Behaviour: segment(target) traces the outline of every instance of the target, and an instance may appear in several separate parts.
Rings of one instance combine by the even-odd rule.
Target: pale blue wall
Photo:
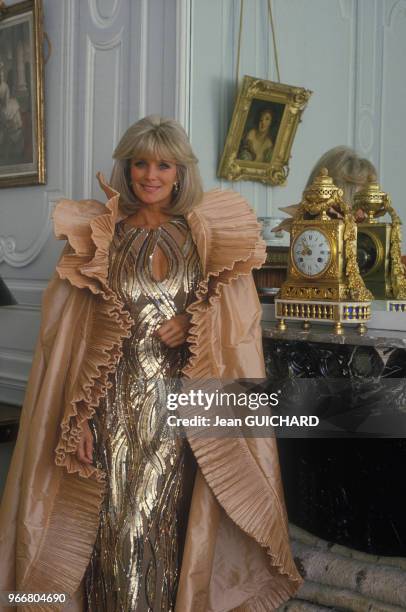
[[[306,109],[293,146],[288,181],[286,187],[269,187],[251,182],[228,182],[215,177],[233,108],[240,0],[191,0],[192,42],[191,99],[190,121],[192,142],[201,162],[202,173],[207,188],[218,186],[238,190],[252,203],[259,215],[279,214],[276,208],[298,201],[312,166],[327,149],[340,144],[351,145],[380,168],[381,186],[392,194],[394,203],[406,224],[406,206],[403,195],[404,171],[406,164],[406,122],[404,118],[406,99],[405,59],[406,55],[406,0],[272,0],[282,82],[308,88],[314,92]],[[267,10],[267,0],[246,0],[241,53],[240,75],[247,74],[261,78],[276,79]]]
[[[47,185],[0,190],[0,273],[16,295],[19,305],[0,309],[0,401],[20,405],[23,399],[39,325],[42,293],[53,271],[63,243],[54,240],[51,215],[55,202],[62,197],[94,197],[105,200],[94,178],[96,171],[101,170],[109,176],[112,164],[112,152],[122,132],[133,122],[146,114],[155,112],[171,116],[175,114],[176,68],[175,37],[176,17],[176,0],[44,0],[44,27],[52,44],[52,53],[45,67],[45,101]],[[0,493],[8,466],[12,444],[0,444]],[[11,239],[12,249],[5,248]]]
[[[63,197],[83,198],[87,197],[104,198],[95,178],[96,171],[102,170],[108,178],[112,165],[112,153],[120,136],[130,123],[149,113],[159,113],[171,116],[175,115],[176,69],[176,0],[44,0],[44,27],[52,44],[52,52],[45,68],[45,112],[47,185],[0,190],[0,273],[15,294],[20,305],[0,310],[0,401],[19,404],[23,398],[39,324],[42,293],[54,269],[62,244],[54,239],[51,214],[56,201]],[[12,249],[2,248],[11,239]]]

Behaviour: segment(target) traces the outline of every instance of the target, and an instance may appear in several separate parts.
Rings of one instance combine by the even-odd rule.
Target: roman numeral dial
[[[331,248],[329,240],[324,233],[316,229],[306,229],[295,238],[292,248],[292,255],[293,261],[298,271],[304,275],[311,277],[321,275],[328,267],[331,260]]]

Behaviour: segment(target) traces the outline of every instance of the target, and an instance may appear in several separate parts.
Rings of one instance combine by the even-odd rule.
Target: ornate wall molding
[[[190,86],[191,54],[192,45],[191,38],[192,34],[191,17],[192,4],[191,0],[176,0],[176,78],[175,117],[183,126],[188,134],[190,130]]]
[[[56,202],[60,197],[71,197],[73,181],[74,132],[73,125],[76,74],[75,55],[77,51],[76,38],[76,27],[79,4],[77,0],[62,0],[58,3],[52,3],[46,14],[50,22],[47,26],[51,39],[55,39],[57,33],[58,47],[47,67],[48,82],[52,80],[52,89],[47,88],[45,104],[47,120],[48,156],[53,154],[53,172],[48,177],[48,185],[43,188],[42,199],[36,202],[36,215],[40,222],[40,231],[32,236],[31,243],[25,248],[21,248],[19,235],[12,236],[6,230],[0,240],[0,260],[17,269],[30,267],[38,256],[43,252],[52,233],[51,215]],[[36,331],[39,327],[42,292],[48,283],[48,279],[34,281],[23,278],[5,279],[18,300],[19,305],[9,308],[3,308],[1,314],[2,344],[8,348],[0,347],[0,396],[3,401],[19,404],[23,398],[32,358],[32,349],[35,342]],[[8,349],[16,337],[26,346],[26,350]],[[21,198],[26,198],[26,192],[20,190]],[[36,270],[36,277],[42,273]]]
[[[361,111],[360,116],[358,122],[358,136],[357,140],[358,144],[358,148],[360,152],[364,156],[369,157],[373,147],[375,138],[375,125],[373,119],[373,114],[371,110],[366,108]]]
[[[83,159],[84,175],[83,194],[84,198],[90,198],[92,191],[93,146],[94,120],[93,114],[94,106],[94,75],[96,48],[88,35],[86,41],[86,66],[85,73],[86,85],[85,112],[84,127],[83,131],[85,135],[84,140],[84,152]]]
[[[26,249],[18,250],[17,245],[17,239],[12,236],[0,236],[0,263],[4,262],[15,268],[25,267],[32,263],[41,252],[51,233],[51,220],[50,215],[53,208],[53,203],[47,201],[47,193],[44,194],[46,200],[41,217],[42,220],[40,232],[33,241]]]
[[[404,18],[406,18],[406,0],[395,0],[392,5],[392,6],[387,9],[385,24],[388,28],[391,28],[396,17],[400,15]]]
[[[69,197],[72,187],[72,154],[73,148],[72,139],[73,87],[66,87],[67,83],[72,83],[73,73],[73,58],[74,48],[73,39],[74,33],[75,3],[70,0],[64,0],[61,12],[61,48],[65,50],[61,55],[59,90],[61,106],[59,116],[64,117],[64,121],[59,121],[59,136],[57,141],[64,144],[63,152],[60,156],[59,178],[55,182],[60,185],[57,189],[51,188],[45,188],[43,194],[43,203],[40,214],[40,231],[26,248],[18,248],[18,237],[10,235],[0,235],[0,263],[5,263],[14,268],[20,268],[28,266],[38,257],[48,240],[52,232],[51,214],[57,200],[62,197]]]
[[[381,42],[377,36],[378,28],[378,5],[377,0],[359,0],[357,15],[357,46],[356,93],[355,126],[355,146],[362,155],[376,161],[376,151],[379,140],[379,125],[380,101],[376,93],[381,77],[379,63],[379,47]]]
[[[95,66],[98,53],[104,53],[113,52],[114,66],[113,74],[108,76],[112,79],[112,86],[114,93],[113,109],[105,109],[106,114],[113,123],[113,139],[116,143],[120,132],[120,111],[119,113],[122,78],[123,46],[123,27],[118,32],[108,40],[101,42],[92,41],[89,35],[86,38],[86,66],[85,70],[86,78],[85,110],[84,127],[84,173],[83,198],[92,198],[94,175],[95,117],[95,90],[96,86],[95,73],[96,75]]]
[[[144,117],[147,113],[147,76],[148,72],[147,68],[148,54],[148,0],[141,0],[140,5],[140,17],[139,40],[139,76],[138,93],[139,117]]]
[[[403,252],[406,247],[406,234],[405,230],[406,218],[403,202],[403,186],[402,181],[405,162],[405,148],[406,132],[405,125],[402,119],[404,112],[404,102],[406,91],[403,62],[406,49],[406,0],[385,0],[382,4],[382,39],[382,93],[380,125],[381,136],[380,149],[380,181],[385,190],[389,191],[403,223]]]
[[[64,51],[61,58],[61,67],[62,77],[60,82],[61,116],[65,118],[61,123],[60,127],[62,142],[64,142],[64,150],[60,160],[60,187],[61,195],[67,197],[71,197],[73,186],[74,127],[75,106],[74,102],[75,90],[74,84],[75,80],[76,70],[75,64],[76,36],[75,24],[77,20],[77,3],[70,0],[64,0],[63,7],[62,38],[61,47]]]
[[[17,217],[13,226],[2,226],[0,230],[0,260],[16,268],[24,269],[24,276],[34,276],[44,281],[28,281],[12,271],[4,275],[20,304],[12,309],[1,309],[0,325],[6,324],[7,338],[2,337],[0,347],[16,346],[20,341],[30,354],[35,342],[34,336],[39,326],[39,310],[43,290],[48,282],[49,267],[45,257],[50,252],[55,259],[57,249],[52,241],[52,210],[60,197],[75,198],[98,197],[99,193],[94,178],[94,169],[108,170],[111,166],[111,151],[122,131],[128,124],[155,109],[160,98],[171,103],[167,114],[174,115],[173,101],[177,78],[184,78],[175,74],[175,0],[43,0],[46,28],[53,43],[53,52],[46,68],[47,75],[46,100],[48,159],[48,184],[41,192],[35,191],[35,202],[31,202],[27,223],[32,223],[32,229],[28,236],[18,230]],[[19,402],[30,369],[21,370],[17,354],[13,354],[0,368],[0,396],[7,401]],[[24,203],[27,192],[14,192],[12,197]],[[150,80],[151,71],[166,78],[163,86],[160,79]],[[183,10],[187,10],[191,0],[184,0]],[[10,204],[11,214],[18,209]],[[31,266],[37,257],[38,264]],[[15,371],[20,378],[14,379]]]
[[[106,28],[110,27],[113,23],[115,19],[118,12],[119,4],[119,0],[89,0],[89,12],[93,22],[96,27],[101,28]]]

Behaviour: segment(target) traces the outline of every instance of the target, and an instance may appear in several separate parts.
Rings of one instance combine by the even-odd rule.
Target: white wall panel
[[[383,29],[383,82],[382,115],[381,168],[381,180],[383,188],[391,193],[394,206],[398,210],[403,223],[403,252],[406,251],[405,241],[406,227],[406,203],[404,193],[404,182],[406,163],[406,123],[405,119],[406,99],[405,61],[406,55],[406,0],[385,0],[384,5],[385,11]]]
[[[1,402],[18,403],[22,399],[32,359],[32,352],[36,339],[38,327],[39,311],[38,307],[32,306],[20,306],[16,312],[15,308],[5,307],[1,309],[1,335],[0,358],[0,380]],[[15,324],[18,317],[18,325]]]
[[[356,92],[355,117],[356,130],[354,143],[356,150],[379,166],[381,97],[382,87],[382,36],[379,36],[379,25],[382,15],[382,5],[381,0],[359,0],[357,26],[357,60],[355,76]]]
[[[298,201],[306,178],[313,164],[322,152],[337,144],[353,144],[355,41],[355,3],[351,1],[326,0],[273,0],[273,9],[282,82],[312,89],[314,93],[305,112],[293,146],[287,187],[272,188],[248,181],[231,183],[216,178],[217,167],[231,117],[235,96],[235,65],[237,53],[240,2],[233,0],[205,0],[192,0],[192,27],[193,55],[191,93],[191,139],[200,161],[206,188],[217,186],[238,190],[253,203],[259,215],[276,213],[277,207]],[[240,75],[247,74],[273,80],[277,79],[266,0],[247,0],[245,6],[241,50]]]
[[[122,117],[121,113],[123,92],[123,53],[122,28],[118,33],[108,40],[94,44],[88,37],[86,53],[86,80],[84,142],[84,176],[83,197],[89,197],[98,191],[96,176],[98,170],[109,170],[110,161],[106,156],[106,146],[111,152],[121,133]],[[106,81],[110,84],[106,88]]]
[[[147,114],[155,113],[167,116],[173,116],[175,111],[176,62],[176,0],[148,0],[147,5],[148,24],[147,33],[147,71],[145,80],[147,92]]]
[[[69,196],[72,190],[73,122],[73,98],[71,86],[76,45],[75,40],[76,1],[65,0],[55,3],[44,0],[44,28],[51,39],[52,53],[45,69],[45,111],[47,182],[45,186],[26,187],[0,190],[0,223],[1,233],[14,239],[15,250],[7,256],[0,268],[0,273],[13,291],[20,305],[0,310],[0,400],[21,403],[30,367],[32,353],[39,327],[41,294],[51,274],[61,246],[53,237],[50,216],[56,201],[64,195]]]
[[[176,68],[175,37],[176,17],[175,0],[44,0],[44,14],[45,28],[51,40],[52,52],[45,69],[45,89],[47,184],[43,186],[0,190],[0,273],[14,292],[21,305],[0,310],[0,400],[19,403],[22,399],[39,325],[41,295],[54,269],[62,244],[54,239],[50,217],[55,204],[60,197],[84,198],[89,197],[104,198],[97,184],[95,173],[99,169],[109,176],[112,165],[111,155],[122,132],[141,116],[154,112],[173,116],[175,112]]]
[[[403,174],[406,163],[406,123],[403,119],[406,96],[406,81],[404,75],[404,59],[406,55],[406,0],[272,0],[282,82],[305,87],[314,91],[293,144],[289,178],[285,187],[272,187],[248,182],[230,182],[216,178],[217,168],[234,106],[235,92],[235,68],[241,0],[190,0],[192,20],[192,62],[190,92],[190,130],[192,142],[201,161],[202,174],[207,188],[218,186],[239,191],[250,200],[259,215],[279,215],[278,207],[299,201],[310,170],[322,153],[342,143],[353,147],[377,166],[383,187],[393,195],[395,205],[406,224],[406,206],[403,202]],[[273,80],[277,79],[266,0],[245,0],[240,73]]]
[[[102,28],[107,27],[111,24],[117,12],[119,6],[120,0],[90,0],[89,3],[90,14],[95,25]]]

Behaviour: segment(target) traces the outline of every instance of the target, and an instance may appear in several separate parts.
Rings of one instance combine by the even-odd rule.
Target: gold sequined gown
[[[174,610],[184,536],[194,474],[194,460],[185,440],[177,437],[167,423],[166,396],[178,388],[180,372],[188,357],[187,344],[177,348],[168,348],[153,333],[166,320],[182,312],[193,300],[201,274],[199,258],[184,217],[174,217],[156,229],[135,228],[124,221],[118,222],[110,250],[109,283],[125,304],[134,319],[132,334],[123,344],[123,355],[111,380],[112,385],[90,424],[95,440],[95,462],[107,473],[107,492],[103,502],[97,539],[85,578],[86,603],[89,612],[167,612]],[[156,248],[161,249],[168,263],[167,276],[159,282],[153,277],[152,260]]]

